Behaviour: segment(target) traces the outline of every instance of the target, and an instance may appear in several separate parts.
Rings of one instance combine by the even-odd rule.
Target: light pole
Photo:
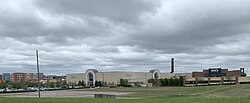
[[[37,64],[37,70],[38,76],[37,74],[38,80],[38,95],[40,99],[40,79],[39,66],[39,62],[38,58],[39,60],[38,54],[38,50],[36,50]]]

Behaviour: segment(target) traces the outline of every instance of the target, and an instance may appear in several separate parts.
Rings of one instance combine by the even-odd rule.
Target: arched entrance
[[[90,87],[94,87],[94,78],[92,73],[90,71],[87,76],[88,76],[88,83]]]
[[[149,73],[152,73],[152,78],[155,79],[160,79],[160,71],[157,69],[152,69],[154,70],[150,70]]]
[[[158,79],[162,78],[160,76],[160,71],[156,69],[152,70],[150,70],[150,73],[152,73],[152,79],[156,80],[155,81],[155,85],[154,83],[155,86],[160,86],[160,80]]]
[[[89,87],[95,87],[96,76],[96,72],[97,73],[99,72],[95,69],[88,69],[85,74],[86,78],[86,86]]]
[[[156,72],[155,71],[153,79],[154,78],[155,79],[159,79],[159,74],[160,73]]]

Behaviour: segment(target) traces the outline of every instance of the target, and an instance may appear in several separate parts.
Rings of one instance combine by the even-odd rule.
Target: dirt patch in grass
[[[48,98],[93,98],[94,96],[94,94],[107,94],[119,96],[125,95],[129,95],[131,93],[127,92],[114,92],[106,91],[108,92],[102,91],[82,91],[66,90],[61,90],[59,91],[41,91],[41,97]],[[27,92],[25,93],[12,93],[4,94],[0,94],[1,97],[14,97],[25,98],[25,97],[29,98],[38,97],[38,92]]]

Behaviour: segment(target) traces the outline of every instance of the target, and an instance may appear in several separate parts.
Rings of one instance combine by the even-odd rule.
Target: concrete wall
[[[71,83],[76,84],[78,84],[79,81],[83,81],[86,82],[85,79],[85,73],[80,73],[76,74],[66,74],[66,80],[67,84]]]
[[[186,84],[184,85],[188,86],[203,85],[211,85],[218,84],[216,85],[232,84],[249,84],[250,82],[250,77],[200,77],[198,78],[188,78],[184,81],[186,81]],[[188,84],[191,83],[193,84]]]
[[[173,73],[161,73],[160,75],[162,76],[160,78],[164,79],[165,78],[170,78],[176,75]]]
[[[161,73],[161,77],[159,77],[163,79],[166,78],[170,78],[175,76],[176,77],[185,76],[187,78],[192,78],[192,73]]]
[[[184,76],[186,78],[192,78],[192,73],[175,73],[176,78],[177,77]]]
[[[245,82],[250,83],[250,77],[239,77],[239,82]]]
[[[159,80],[161,78],[170,78],[174,76],[178,76],[176,77],[183,76],[187,76],[187,78],[191,77],[191,73],[160,73],[160,71],[155,69],[156,70],[151,70],[148,72],[98,72],[97,70],[93,69],[88,69],[85,73],[71,74],[66,74],[66,78],[67,84],[71,83],[76,84],[80,81],[84,81],[86,84],[87,85],[89,85],[88,82],[87,78],[86,73],[89,72],[94,73],[95,78],[93,82],[98,81],[102,81],[108,83],[106,84],[111,84],[116,85],[120,84],[120,79],[128,79],[128,82],[131,83],[139,82],[140,83],[148,83],[148,79],[150,79],[154,77],[154,73],[156,73],[156,71],[159,75],[158,76]],[[94,72],[91,72],[92,71]]]
[[[139,72],[104,72],[102,73],[96,73],[96,77],[97,79],[95,80],[102,81],[106,81],[108,83],[115,83],[116,85],[120,83],[120,79],[122,78],[123,79],[128,79],[128,82],[138,82],[147,83],[148,79],[153,77],[149,73]]]

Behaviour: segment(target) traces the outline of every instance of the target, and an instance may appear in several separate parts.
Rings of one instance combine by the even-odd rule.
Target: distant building
[[[2,80],[3,79],[1,73],[0,76],[0,80]]]
[[[50,75],[46,75],[48,76],[44,76],[43,84],[44,83],[54,83],[65,84],[66,82],[66,76],[62,76]]]
[[[36,73],[13,73],[12,75],[12,79],[14,83],[19,83],[28,81],[33,82],[37,82],[38,78],[38,74]],[[42,80],[44,79],[44,74],[43,73],[39,73],[39,77],[41,81]]]
[[[12,81],[11,74],[9,73],[3,73],[2,76],[2,80],[4,80],[6,82],[11,82]]]
[[[12,75],[13,81],[14,83],[18,83],[25,82],[27,79],[27,73],[13,73]]]
[[[44,80],[51,80],[55,78],[57,76],[55,75],[46,75],[44,78]]]
[[[214,68],[209,68],[208,70],[204,70],[201,72],[192,72],[192,77],[196,78],[197,77],[237,77],[246,76],[246,74],[244,72],[244,68],[242,68],[239,70],[235,70],[229,71],[228,69]]]
[[[32,81],[30,82],[35,81],[36,81],[35,78],[35,77],[34,73],[27,73],[26,81]]]
[[[246,73],[244,72],[244,68],[240,68],[239,70],[231,70],[231,71],[227,69],[217,68],[210,68],[206,70],[204,70],[201,72],[192,72],[192,77],[194,78],[186,78],[183,83],[185,87],[186,86],[198,86],[215,85],[226,85],[243,84],[250,84],[250,78],[248,77],[246,77]]]
[[[44,76],[45,78],[44,73],[39,73],[39,78],[40,80],[44,80]],[[38,73],[35,73],[34,76],[34,78],[37,82],[38,78]]]
[[[158,79],[162,76],[161,75],[159,71],[160,70],[150,70],[150,72],[100,72],[95,69],[88,69],[85,73],[77,74],[66,74],[66,79],[68,84],[76,84],[80,81],[84,81],[86,86],[91,86],[89,87],[95,86],[95,82],[97,81],[101,81],[105,82],[110,85],[112,86],[116,86],[116,85],[120,84],[120,79],[128,79],[128,82],[131,83],[136,83],[134,82],[143,83],[147,83],[148,79],[152,78],[154,79]]]
[[[66,78],[67,84],[74,85],[75,85],[80,81],[84,81],[86,86],[94,86],[96,80],[97,81],[105,82],[109,85],[113,85],[115,86],[120,84],[120,79],[127,79],[129,83],[129,84],[133,84],[137,83],[144,84],[148,83],[148,80],[152,78],[155,79],[166,78],[170,78],[174,76],[184,76],[191,77],[191,73],[160,73],[160,71],[156,69],[151,70],[148,72],[100,72],[95,69],[89,69],[84,73],[70,74],[66,74]]]

